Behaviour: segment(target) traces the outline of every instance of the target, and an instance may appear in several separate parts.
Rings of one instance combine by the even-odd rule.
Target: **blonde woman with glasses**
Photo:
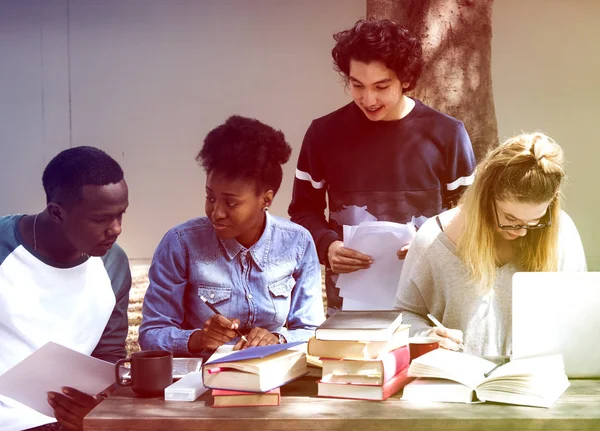
[[[411,336],[436,335],[442,338],[442,346],[455,351],[462,343],[466,352],[477,355],[511,355],[511,284],[513,274],[518,271],[586,271],[585,257],[580,237],[572,220],[561,208],[561,187],[565,177],[562,149],[552,139],[540,132],[515,136],[490,152],[477,168],[474,182],[466,191],[457,207],[430,219],[421,227],[408,253],[397,291],[396,308],[403,310],[403,322],[411,324]],[[427,314],[432,314],[445,328],[434,327]]]

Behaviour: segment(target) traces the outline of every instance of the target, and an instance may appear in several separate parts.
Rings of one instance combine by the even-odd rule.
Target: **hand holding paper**
[[[83,428],[83,418],[98,404],[105,398],[99,395],[95,396],[91,396],[70,387],[62,387],[62,393],[52,392],[48,392],[48,402],[54,410],[54,415],[62,429],[69,430],[79,430]]]
[[[0,394],[4,395],[30,407],[39,412],[48,416],[54,417],[54,410],[48,402],[48,392],[61,393],[63,387],[74,387],[91,397],[103,391],[115,382],[114,365],[70,349],[55,343],[49,342],[0,376]],[[73,398],[74,392],[68,395]]]
[[[367,255],[347,247],[345,247],[343,241],[335,241],[329,246],[328,255],[329,264],[333,272],[337,274],[351,273],[363,269],[368,269],[373,261],[371,257]]]
[[[372,257],[372,262],[368,269],[351,273],[340,274],[336,286],[340,288],[340,294],[344,299],[344,309],[389,309],[390,304],[394,304],[397,287],[403,263],[399,258],[398,251],[409,244],[417,233],[413,224],[403,224],[388,222],[366,222],[355,226],[344,226],[344,243],[348,247],[364,254]]]

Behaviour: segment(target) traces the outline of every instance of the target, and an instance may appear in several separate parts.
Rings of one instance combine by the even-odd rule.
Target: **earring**
[[[267,212],[269,208],[267,207],[269,206],[265,206],[263,209],[263,211]]]

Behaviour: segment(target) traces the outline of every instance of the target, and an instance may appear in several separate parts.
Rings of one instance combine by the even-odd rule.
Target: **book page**
[[[488,372],[496,366],[493,362],[487,360],[482,358],[461,352],[457,352],[439,348],[428,353],[413,360],[409,368],[408,375],[415,377],[428,377],[448,379],[461,383],[474,390],[479,384],[485,380],[484,374]]]

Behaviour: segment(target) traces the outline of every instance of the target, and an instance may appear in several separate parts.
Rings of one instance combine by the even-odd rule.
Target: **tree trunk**
[[[491,21],[493,0],[367,0],[367,17],[380,19],[384,18],[393,19],[404,25],[415,35],[421,38],[425,62],[423,72],[411,94],[428,105],[463,121],[472,141],[476,157],[478,161],[492,148],[498,145],[497,124],[493,99],[491,76],[491,40],[492,32]]]

